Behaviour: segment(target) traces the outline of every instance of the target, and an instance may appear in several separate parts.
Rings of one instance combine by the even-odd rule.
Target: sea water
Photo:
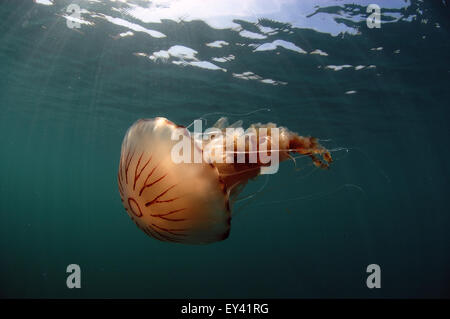
[[[374,1],[380,9],[379,22],[367,11],[370,1],[145,1],[110,1],[32,0],[0,2],[0,296],[46,298],[195,298],[450,297],[449,122],[450,75],[449,10],[447,1]],[[274,122],[304,136],[315,136],[330,150],[334,160],[329,170],[316,169],[308,157],[282,163],[278,173],[250,182],[234,209],[230,237],[224,241],[199,247],[155,241],[140,231],[128,217],[120,201],[116,179],[122,140],[128,127],[137,119],[161,116],[185,126],[202,117],[207,128],[223,115],[232,122],[243,119],[244,127],[256,122]],[[81,288],[67,288],[67,266],[79,265]],[[368,288],[368,265],[379,265],[382,288]]]

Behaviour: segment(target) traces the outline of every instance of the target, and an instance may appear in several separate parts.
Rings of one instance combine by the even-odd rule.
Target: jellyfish
[[[278,127],[273,123],[263,124],[259,123],[253,124],[244,133],[241,120],[229,126],[226,118],[220,118],[202,138],[190,133],[187,128],[177,125],[162,116],[150,119],[141,119],[134,123],[128,130],[123,140],[118,173],[118,186],[121,199],[127,213],[139,228],[149,236],[160,241],[187,244],[207,244],[227,239],[230,233],[233,204],[248,182],[262,174],[271,164],[258,155],[264,151],[267,156],[275,155],[279,163],[293,157],[291,154],[299,154],[310,157],[317,167],[326,169],[332,161],[329,151],[318,143],[317,138],[300,136],[284,127]],[[180,149],[180,137],[188,148]],[[182,159],[174,158],[174,154],[182,155]],[[244,136],[244,143],[237,142]],[[229,128],[235,128],[230,133]]]

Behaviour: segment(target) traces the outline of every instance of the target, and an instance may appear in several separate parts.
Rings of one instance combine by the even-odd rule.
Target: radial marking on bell
[[[136,200],[134,198],[130,197],[129,199],[128,197],[128,206],[129,206],[132,213],[137,217],[142,217],[143,215],[140,207]],[[131,204],[132,202],[136,208],[137,207],[139,214],[137,214],[135,210]]]
[[[144,232],[148,235],[158,240],[162,240],[161,239],[154,235],[149,227],[143,227]]]
[[[147,187],[148,186],[146,186],[149,179],[152,175],[159,165],[158,163],[149,173],[146,178],[144,182],[143,186],[140,191],[139,194],[139,196],[141,196],[143,192]]]
[[[119,191],[122,197],[124,197],[123,187],[121,182],[120,180],[118,181]]]
[[[118,178],[119,182],[122,182],[122,171],[123,167],[122,160],[122,155],[119,163],[119,167]]]
[[[150,228],[157,234],[162,238],[167,241],[178,242],[182,241],[181,240],[165,235],[160,232],[154,228],[149,225],[148,227]]]
[[[169,218],[161,216],[159,216],[157,217],[168,221],[175,222],[179,222],[189,220],[185,218]]]
[[[149,184],[145,184],[141,189],[139,193],[139,196],[141,196],[143,191],[147,188],[149,188],[166,177],[168,175],[166,174],[162,176],[153,182]]]
[[[123,191],[124,187],[123,189],[122,181],[120,179],[120,174],[119,177],[119,186],[122,190]]]
[[[157,203],[161,203],[170,202],[175,200],[179,198],[175,198],[168,200],[157,200],[163,196],[173,188],[177,185],[176,184],[174,185],[173,185],[161,193],[157,196],[151,201],[146,203],[145,206],[148,207],[152,205]]]
[[[134,150],[131,156],[128,161],[127,161],[129,154],[128,152],[127,157],[125,161],[126,162],[125,171],[125,175],[127,185],[128,183],[128,173],[129,167],[131,163],[134,156],[135,151]]]
[[[140,164],[140,162],[144,153],[143,151],[139,159],[135,169],[135,175],[134,179],[133,190],[135,190],[136,183],[140,177],[142,173],[151,160],[152,158],[152,156],[151,155],[145,164],[144,164],[139,173],[137,173],[138,168]]]
[[[168,212],[169,213],[157,214],[150,214],[150,216],[162,219],[167,221],[176,222],[185,221],[189,219],[185,218],[170,218],[165,216],[180,212],[186,209],[187,208],[180,208],[182,209],[178,209]]]
[[[181,208],[181,209],[172,210],[172,211],[166,213],[160,214],[152,214],[149,216],[156,217],[163,217],[169,215],[185,210],[185,208]]]
[[[186,236],[188,235],[184,234],[175,233],[175,231],[185,231],[188,229],[168,229],[157,225],[153,223],[151,224],[161,230],[173,235],[178,236]]]

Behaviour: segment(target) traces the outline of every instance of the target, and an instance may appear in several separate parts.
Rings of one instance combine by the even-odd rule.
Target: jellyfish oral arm
[[[211,140],[203,141],[203,150],[216,153],[207,157],[215,159],[214,164],[217,168],[222,179],[225,183],[230,193],[234,189],[259,175],[266,174],[273,174],[277,172],[279,167],[279,163],[292,158],[291,154],[298,154],[310,157],[316,167],[327,169],[332,161],[331,155],[328,150],[318,143],[317,139],[313,137],[307,137],[301,136],[283,127],[277,127],[274,123],[260,124],[252,124],[245,132],[242,128],[236,130],[235,128],[228,129],[222,128],[223,134],[218,136],[217,131]],[[211,149],[210,145],[216,146]]]

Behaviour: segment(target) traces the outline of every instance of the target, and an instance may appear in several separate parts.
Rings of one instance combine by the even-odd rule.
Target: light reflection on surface
[[[111,0],[107,1],[85,0],[79,2],[81,17],[77,18],[67,14],[59,15],[68,20],[80,23],[82,28],[95,27],[95,23],[99,18],[123,29],[112,37],[117,41],[143,33],[158,41],[171,36],[164,31],[169,21],[182,27],[190,23],[203,22],[213,30],[223,30],[232,33],[239,42],[231,43],[219,38],[213,41],[205,38],[204,45],[212,50],[216,50],[214,54],[205,54],[203,48],[190,48],[179,42],[171,44],[163,49],[155,42],[156,51],[149,48],[148,52],[133,52],[137,56],[145,57],[154,62],[169,62],[174,65],[195,67],[210,71],[224,71],[231,70],[232,77],[241,79],[254,80],[271,85],[288,84],[288,82],[257,75],[247,69],[237,69],[233,63],[240,59],[238,47],[249,48],[245,53],[271,52],[275,56],[285,51],[316,56],[326,60],[334,54],[321,48],[305,50],[299,42],[299,32],[306,29],[333,37],[356,36],[360,34],[359,28],[365,24],[367,6],[371,1],[362,0],[356,1],[338,1],[324,0],[319,2],[311,0],[232,0],[224,1],[206,0],[202,1],[188,0],[158,0],[154,1],[136,0]],[[382,23],[390,23],[415,20],[421,11],[407,14],[407,8],[411,5],[410,1],[398,0],[386,0],[377,2],[383,8]],[[336,65],[324,62],[322,68],[337,71],[347,69],[356,71],[376,67],[360,65],[354,66],[347,64]],[[35,0],[36,5],[57,6],[62,11],[70,2],[66,1]],[[373,51],[381,51],[383,47],[373,47]],[[227,69],[216,64],[228,63]],[[222,50],[226,50],[221,54],[217,53]],[[293,37],[298,40],[292,41]]]

